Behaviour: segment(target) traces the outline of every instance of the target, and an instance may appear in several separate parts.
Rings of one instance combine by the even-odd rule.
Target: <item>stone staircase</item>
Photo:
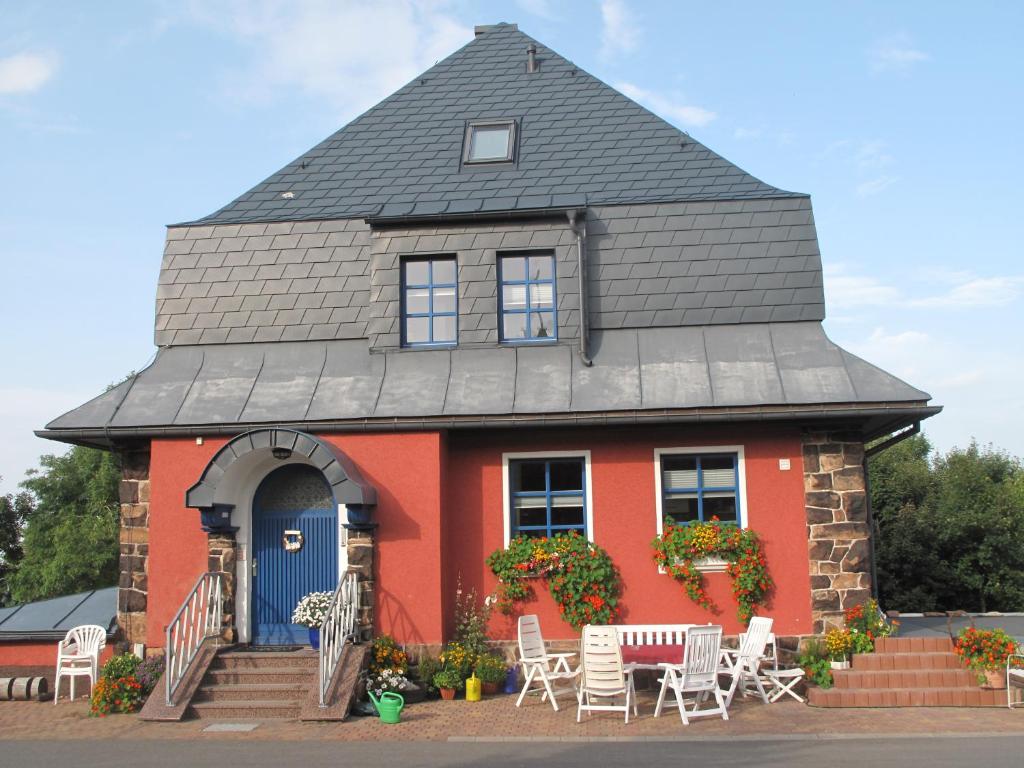
[[[188,714],[196,718],[221,720],[240,719],[254,720],[277,718],[297,719],[317,682],[318,654],[308,648],[295,651],[259,651],[231,650],[218,653],[210,665],[189,705]]]
[[[952,642],[947,638],[930,638],[883,638],[876,642],[876,652],[872,654],[854,654],[850,670],[833,670],[834,685],[832,689],[810,688],[808,696],[810,705],[821,707],[900,707],[923,706],[952,707],[1006,706],[1005,690],[987,690],[979,687],[975,673],[965,668],[953,651]]]

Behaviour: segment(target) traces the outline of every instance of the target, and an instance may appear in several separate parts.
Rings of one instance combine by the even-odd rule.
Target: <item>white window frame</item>
[[[524,452],[510,452],[502,454],[503,519],[504,547],[508,547],[511,540],[511,522],[510,481],[509,464],[511,460],[531,459],[536,460],[545,459],[582,458],[584,462],[584,491],[585,497],[587,538],[592,544],[595,540],[594,533],[591,450],[578,450],[576,451],[546,451]]]
[[[658,448],[654,450],[653,468],[655,477],[656,528],[658,538],[664,533],[663,491],[661,461],[663,455],[689,455],[735,453],[737,457],[737,489],[739,512],[739,528],[747,528],[748,514],[746,487],[744,445],[719,445],[715,446],[681,447],[671,448]],[[706,572],[725,572],[725,564],[713,559],[706,563],[697,565],[698,570]],[[659,573],[666,573],[665,569],[659,565]]]

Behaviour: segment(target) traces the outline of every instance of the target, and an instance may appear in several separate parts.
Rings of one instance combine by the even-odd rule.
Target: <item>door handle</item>
[[[255,579],[257,572],[257,562],[256,558],[252,558],[252,575]]]

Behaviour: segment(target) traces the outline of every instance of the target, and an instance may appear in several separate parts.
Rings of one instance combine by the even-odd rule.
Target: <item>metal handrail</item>
[[[167,628],[165,650],[165,685],[167,706],[173,706],[173,697],[196,655],[206,639],[220,634],[222,617],[222,585],[221,574],[209,572],[200,577]]]
[[[358,617],[359,601],[357,574],[349,573],[341,578],[326,610],[320,632],[319,667],[319,707],[327,707],[328,690],[346,642],[355,637]]]

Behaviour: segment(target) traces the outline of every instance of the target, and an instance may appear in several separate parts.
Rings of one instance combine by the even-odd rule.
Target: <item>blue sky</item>
[[[30,432],[147,362],[152,355],[153,301],[166,224],[202,216],[228,202],[472,37],[473,24],[510,21],[772,185],[811,194],[825,269],[829,334],[836,342],[928,391],[947,411],[925,424],[926,432],[942,450],[977,438],[1024,456],[1024,372],[1019,337],[1024,328],[1024,248],[1022,244],[1024,69],[1019,53],[1024,6],[1015,3],[869,2],[641,2],[637,0],[521,0],[517,2],[336,2],[318,1],[34,3],[0,0],[0,177],[5,182],[0,225],[0,493],[12,490],[40,453],[64,450]]]

